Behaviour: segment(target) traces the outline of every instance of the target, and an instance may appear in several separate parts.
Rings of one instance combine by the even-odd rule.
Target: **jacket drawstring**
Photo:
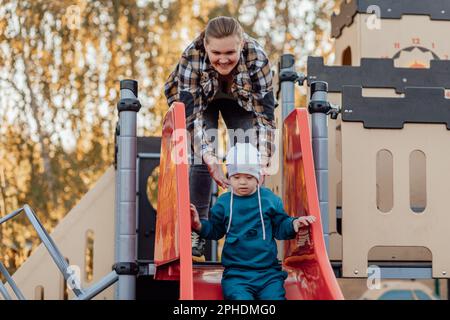
[[[263,240],[266,240],[266,235],[264,222],[263,218],[262,209],[261,201],[260,190],[259,183],[258,186],[258,197],[259,209],[262,226],[263,234]]]
[[[263,236],[263,240],[266,240],[266,235],[262,209],[261,201],[260,188],[258,184],[258,191],[257,189],[258,195],[258,201],[260,217],[262,225]],[[233,191],[231,187],[230,209],[230,216],[228,225],[226,233],[228,234],[229,231],[231,226],[233,210]]]
[[[230,208],[230,217],[226,233],[228,234],[229,230],[230,230],[232,218],[233,208],[233,190],[231,186],[230,189],[231,187],[231,191]]]

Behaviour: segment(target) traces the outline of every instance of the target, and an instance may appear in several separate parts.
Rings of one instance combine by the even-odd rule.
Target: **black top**
[[[355,122],[363,122],[364,128],[375,129],[402,129],[405,123],[445,124],[448,130],[450,130],[450,99],[445,99],[445,92],[443,88],[431,88],[409,87],[405,89],[405,98],[363,97],[361,86],[344,86],[342,94],[343,105],[342,114],[342,121]]]
[[[420,68],[395,68],[393,59],[362,58],[360,66],[328,66],[324,65],[323,58],[310,56],[307,63],[308,85],[313,81],[324,81],[328,83],[328,92],[342,92],[343,85],[357,85],[366,88],[395,88],[397,93],[405,93],[405,87],[442,87],[450,90],[450,60],[431,60],[430,64],[430,68],[418,69]]]

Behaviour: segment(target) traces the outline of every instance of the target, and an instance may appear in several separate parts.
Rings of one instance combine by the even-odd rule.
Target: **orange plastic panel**
[[[174,103],[164,117],[161,145],[160,174],[158,184],[158,205],[155,242],[155,252],[154,257],[156,268],[155,279],[161,280],[180,279],[180,299],[193,299],[192,254],[190,232],[189,192],[186,133],[184,103]]]
[[[317,190],[308,119],[307,109],[296,109],[285,119],[283,140],[284,162],[284,202],[285,208],[289,215],[294,216],[312,215],[316,217],[316,221],[312,226],[301,229],[295,240],[285,241],[285,252],[283,264],[284,269],[288,272],[289,276],[285,284],[287,299],[317,300],[334,299],[344,299],[336,279],[328,258],[324,241]]]

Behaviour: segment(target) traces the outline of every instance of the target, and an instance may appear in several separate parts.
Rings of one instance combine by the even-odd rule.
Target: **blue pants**
[[[285,296],[284,281],[287,277],[287,273],[280,268],[282,267],[273,267],[267,269],[257,270],[226,268],[224,271],[222,279],[222,287],[224,299],[229,300],[286,300]]]

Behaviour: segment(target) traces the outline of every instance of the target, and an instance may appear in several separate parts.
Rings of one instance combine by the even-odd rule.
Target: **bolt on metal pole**
[[[114,268],[119,275],[119,279],[116,289],[116,298],[120,300],[131,300],[135,299],[136,278],[137,271],[136,256],[136,170],[137,145],[136,131],[137,123],[137,113],[140,109],[141,105],[138,99],[138,85],[137,81],[131,80],[124,80],[120,82],[120,100],[118,104],[119,120],[119,134],[117,138],[118,145],[117,162],[116,185],[117,190],[116,195],[119,199],[116,202],[116,233],[116,245],[118,245],[116,252],[116,263]]]

